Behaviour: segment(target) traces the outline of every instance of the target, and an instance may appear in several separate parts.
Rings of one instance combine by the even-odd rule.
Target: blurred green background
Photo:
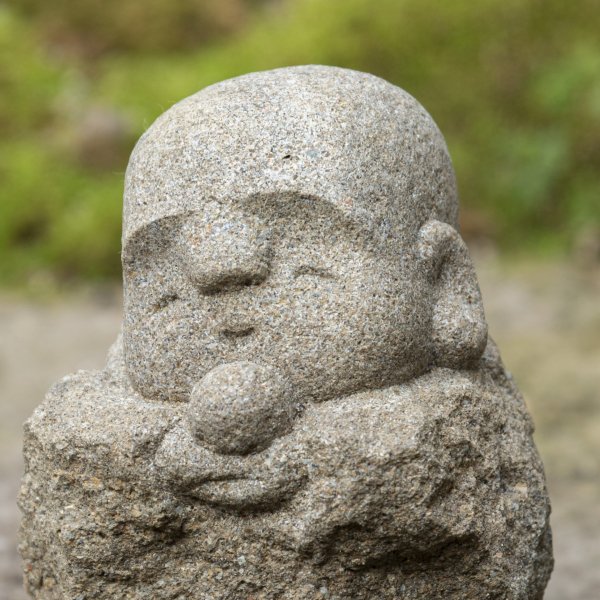
[[[445,135],[456,167],[462,206],[462,231],[474,251],[490,329],[526,397],[538,428],[536,439],[545,462],[553,504],[556,568],[546,600],[589,600],[600,597],[600,379],[600,45],[598,0],[234,0],[0,0],[0,598],[23,599],[15,540],[19,518],[14,505],[21,470],[19,425],[39,401],[50,383],[73,369],[98,367],[121,322],[119,256],[123,176],[133,143],[155,118],[175,102],[213,82],[250,71],[304,63],[333,64],[373,72],[408,90],[430,111]]]
[[[213,82],[250,71],[304,63],[332,64],[371,72],[404,87],[428,109],[445,134],[457,171],[463,212],[462,229],[468,240],[500,248],[504,254],[557,255],[579,252],[600,258],[600,45],[598,0],[455,0],[451,2],[423,0],[155,0],[14,0],[0,4],[0,282],[6,287],[24,287],[118,278],[121,198],[124,170],[134,142],[153,119],[175,102]]]

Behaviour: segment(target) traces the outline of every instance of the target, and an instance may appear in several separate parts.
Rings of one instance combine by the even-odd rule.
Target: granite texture
[[[25,472],[20,499],[25,582],[32,597],[46,600],[130,598],[139,600],[380,599],[541,600],[552,566],[549,506],[542,466],[532,440],[532,424],[522,399],[488,335],[477,281],[467,250],[457,230],[458,205],[454,175],[443,137],[425,110],[407,93],[375,76],[331,67],[307,66],[257,73],[216,84],[173,106],[150,127],[133,151],[126,178],[123,236],[124,308],[123,332],[111,350],[104,371],[75,373],[55,385],[25,426]]]

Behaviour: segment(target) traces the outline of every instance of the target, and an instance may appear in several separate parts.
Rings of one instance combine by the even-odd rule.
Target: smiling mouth
[[[227,339],[239,339],[248,337],[255,332],[255,328],[251,326],[229,326],[220,330],[220,335]]]

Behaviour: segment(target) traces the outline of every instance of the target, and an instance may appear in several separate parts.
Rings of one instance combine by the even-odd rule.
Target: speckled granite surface
[[[182,101],[158,119],[138,143],[128,168],[124,212],[123,257],[125,293],[123,333],[111,350],[106,370],[70,375],[54,387],[26,425],[22,544],[28,589],[35,598],[236,599],[282,598],[541,599],[552,565],[547,497],[542,467],[532,441],[530,418],[488,335],[476,277],[466,249],[456,229],[458,206],[452,166],[441,134],[423,108],[405,92],[371,75],[327,67],[300,67],[250,75],[218,84]]]

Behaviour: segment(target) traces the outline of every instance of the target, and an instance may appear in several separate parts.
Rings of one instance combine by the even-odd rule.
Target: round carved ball
[[[218,366],[207,374],[192,390],[188,416],[191,429],[197,440],[204,445],[222,454],[244,454],[266,448],[273,439],[286,433],[291,429],[296,412],[290,386],[275,368],[248,362],[235,362]]]

